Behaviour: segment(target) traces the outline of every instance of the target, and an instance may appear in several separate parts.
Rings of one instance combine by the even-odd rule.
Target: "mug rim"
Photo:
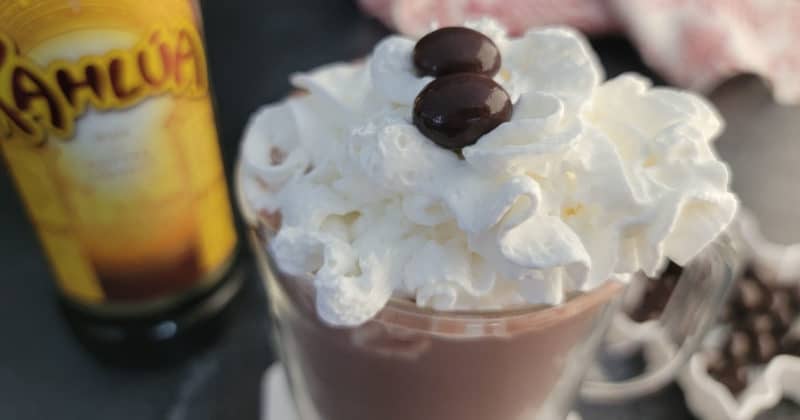
[[[427,307],[421,307],[409,300],[393,297],[374,315],[362,324],[347,326],[329,324],[318,316],[313,298],[315,291],[309,278],[286,275],[280,271],[263,245],[263,237],[256,229],[248,228],[251,247],[255,254],[260,280],[270,283],[275,283],[280,292],[303,317],[330,328],[339,329],[363,329],[376,324],[392,330],[406,331],[410,333],[461,339],[487,337],[505,337],[553,327],[568,320],[593,312],[613,302],[623,295],[626,284],[618,281],[608,281],[589,291],[576,293],[563,303],[556,305],[523,305],[512,308],[493,310],[442,311]]]

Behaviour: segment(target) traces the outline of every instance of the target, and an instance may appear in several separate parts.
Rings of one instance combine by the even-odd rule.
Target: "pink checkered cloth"
[[[432,25],[447,26],[488,15],[498,19],[515,35],[533,26],[553,24],[569,24],[589,33],[624,32],[631,38],[648,64],[658,71],[671,83],[700,91],[708,91],[727,78],[740,73],[752,73],[760,76],[772,86],[775,97],[780,103],[800,103],[800,0],[359,0],[363,9],[404,34],[419,35],[428,31]]]

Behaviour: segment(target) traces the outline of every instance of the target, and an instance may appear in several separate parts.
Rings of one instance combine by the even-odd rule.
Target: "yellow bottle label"
[[[206,60],[195,10],[189,0],[162,0],[144,3],[139,0],[0,0],[0,146],[64,294],[87,303],[122,303],[141,302],[176,295],[210,281],[230,262],[236,242],[208,86]]]

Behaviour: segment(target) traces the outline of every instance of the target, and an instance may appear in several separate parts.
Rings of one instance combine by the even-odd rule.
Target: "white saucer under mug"
[[[274,364],[266,371],[262,380],[262,402],[261,406],[262,420],[299,420],[293,406],[286,379],[283,367],[278,363]],[[576,413],[571,413],[567,420],[581,420],[581,417]]]

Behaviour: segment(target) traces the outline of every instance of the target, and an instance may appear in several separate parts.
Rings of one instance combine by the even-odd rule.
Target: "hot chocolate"
[[[591,355],[615,308],[614,299],[624,287],[619,283],[608,283],[589,293],[576,295],[560,306],[531,308],[488,313],[443,313],[420,308],[408,301],[393,300],[371,320],[360,326],[346,329],[331,327],[317,318],[312,291],[296,279],[273,271],[262,261],[262,269],[269,273],[269,289],[275,319],[281,320],[276,326],[276,336],[280,343],[300,418],[304,420],[536,420],[542,412],[567,413],[574,392],[562,389],[572,381],[562,379],[568,366],[572,375],[582,376],[592,361]]]

